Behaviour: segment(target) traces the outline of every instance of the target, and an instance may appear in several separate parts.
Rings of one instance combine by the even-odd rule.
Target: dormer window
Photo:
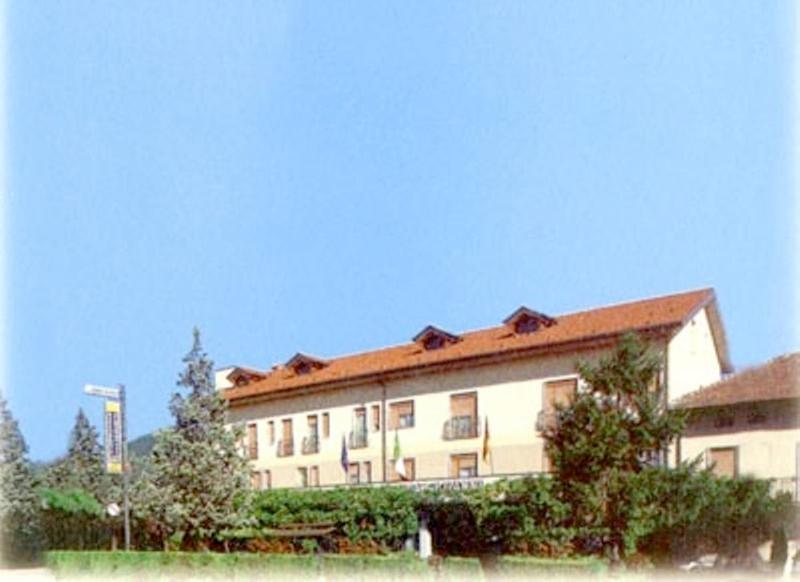
[[[256,382],[266,378],[267,374],[261,371],[250,368],[240,367],[235,367],[227,376],[228,380],[236,387],[246,386],[252,382]]]
[[[286,368],[291,369],[295,374],[300,375],[308,374],[317,369],[320,369],[328,365],[326,361],[301,353],[296,353],[286,364]]]
[[[440,349],[449,344],[456,343],[462,339],[457,336],[449,333],[434,326],[429,325],[414,337],[413,341],[420,344],[426,351]]]
[[[544,314],[532,310],[526,307],[522,306],[504,320],[504,324],[512,328],[515,334],[525,334],[535,332],[542,328],[549,327],[556,324],[556,320]]]

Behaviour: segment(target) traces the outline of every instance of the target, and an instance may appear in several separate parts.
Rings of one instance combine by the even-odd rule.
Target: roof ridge
[[[749,366],[733,374],[728,375],[710,384],[703,386],[684,395],[674,401],[675,405],[686,407],[718,406],[723,399],[738,398],[737,402],[742,401],[740,392],[755,380],[767,381],[771,382],[777,378],[779,383],[785,376],[788,370],[789,385],[800,386],[800,378],[791,373],[794,365],[800,364],[800,352],[788,352],[771,358],[763,362]],[[779,392],[783,387],[780,383],[776,385],[768,384],[773,389]],[[759,395],[754,391],[753,396]],[[704,400],[708,397],[712,400]]]
[[[670,299],[702,292],[715,292],[712,286],[648,297],[641,299],[619,301],[619,302],[562,313],[552,316],[555,319],[608,309],[635,305],[653,301]],[[381,347],[350,352],[332,356],[317,356],[329,362],[363,356],[414,345],[413,339],[403,342],[390,344]],[[501,323],[497,325],[476,328],[458,332],[448,332],[460,336],[471,335],[504,328],[507,324]],[[438,329],[446,329],[434,324],[426,324],[426,327],[432,325]],[[272,370],[268,368],[264,371],[269,374]]]
[[[652,296],[640,299],[620,301],[586,309],[579,310],[560,314],[556,317],[561,317],[596,311],[618,307],[634,305],[652,301],[668,299],[704,292],[714,292],[714,287],[703,287],[690,290]]]

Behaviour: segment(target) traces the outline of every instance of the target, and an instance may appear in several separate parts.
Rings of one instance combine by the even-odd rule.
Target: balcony
[[[349,437],[349,449],[355,449],[366,448],[368,445],[368,433],[365,427],[354,431],[350,432]]]
[[[451,418],[444,423],[443,432],[443,439],[448,440],[469,439],[479,437],[481,433],[480,424],[480,417],[470,416],[458,416]]]
[[[319,452],[320,445],[318,435],[309,435],[311,436],[304,437],[302,441],[302,454],[306,455],[311,454],[315,454]]]
[[[800,502],[800,498],[797,497],[800,492],[800,488],[798,485],[797,478],[793,477],[788,477],[784,478],[772,479],[770,491],[774,495],[778,493],[789,493],[792,497],[792,501],[796,503]]]
[[[536,419],[535,428],[538,432],[543,432],[546,430],[555,428],[558,421],[558,415],[556,411],[541,410],[538,414]]]
[[[249,443],[247,449],[248,454],[248,458],[251,460],[257,460],[258,458],[258,448],[256,443]]]
[[[283,457],[292,456],[294,453],[294,449],[293,440],[289,439],[286,439],[277,441],[277,457]]]

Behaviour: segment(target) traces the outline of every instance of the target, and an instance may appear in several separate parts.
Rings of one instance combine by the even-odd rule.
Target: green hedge
[[[46,554],[46,564],[57,577],[106,576],[147,579],[153,576],[225,577],[230,578],[252,575],[260,577],[277,576],[297,577],[322,576],[330,579],[365,580],[381,579],[450,580],[482,580],[486,578],[480,561],[476,558],[449,558],[424,562],[411,553],[403,552],[387,555],[324,555],[320,556],[281,554],[157,552],[142,552],[54,551]],[[492,572],[504,576],[528,576],[536,574],[572,574],[581,575],[606,571],[604,563],[594,558],[572,559],[552,559],[521,557],[499,557]]]
[[[670,470],[654,470],[643,473],[640,478],[641,487],[647,491],[652,505],[645,531],[638,543],[639,551],[659,561],[685,561],[704,553],[719,553],[730,558],[745,557],[751,554],[759,544],[769,539],[778,532],[785,532],[797,522],[798,514],[789,494],[785,493],[772,497],[769,493],[769,481],[750,478],[718,478],[706,471],[694,472],[689,465]]]
[[[157,552],[88,552],[56,551],[46,553],[46,565],[59,577],[92,576],[139,577],[182,575],[186,576],[233,577],[250,575],[303,577],[323,575],[328,578],[368,579],[381,578],[395,578],[434,579],[435,571],[412,553],[399,553],[385,556],[375,555],[324,555],[320,556],[285,554]]]
[[[585,576],[589,574],[604,574],[607,570],[607,565],[605,561],[595,557],[568,558],[554,559],[524,556],[501,556],[496,560],[495,573],[504,577],[516,577],[520,576],[527,577],[545,574],[559,576]]]
[[[417,509],[420,495],[404,487],[369,487],[322,490],[271,490],[257,493],[254,502],[254,516],[257,522],[255,533],[291,523],[331,523],[335,525],[337,535],[344,537],[351,546],[366,547],[370,544],[375,544],[383,551],[401,550],[407,538],[416,534],[418,530]],[[334,550],[338,548],[322,548],[328,550]]]
[[[420,514],[428,520],[436,553],[447,556],[526,555],[554,558],[598,554],[610,532],[582,527],[570,527],[571,510],[559,494],[558,482],[545,477],[496,482],[476,490],[420,492],[403,487],[366,487],[323,490],[276,490],[256,492],[253,505],[254,525],[250,529],[224,534],[230,549],[268,553],[299,553],[386,554],[404,549],[407,538],[417,535]],[[796,520],[794,508],[787,496],[770,497],[767,480],[717,478],[709,473],[684,466],[674,469],[650,469],[630,477],[637,495],[636,512],[628,519],[626,534],[640,554],[632,557],[662,562],[691,559],[700,553],[717,552],[730,557],[744,555],[778,531],[783,531]],[[44,514],[51,549],[108,548],[111,524],[97,515],[95,508],[77,498],[50,496]],[[335,531],[319,538],[296,539],[272,536],[275,529],[290,524],[332,523]],[[133,523],[134,544],[142,536],[141,524]]]

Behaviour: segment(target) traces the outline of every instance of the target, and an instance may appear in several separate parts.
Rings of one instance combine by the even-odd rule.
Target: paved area
[[[19,580],[25,582],[52,582],[56,580],[52,573],[46,568],[30,568],[26,569],[0,569],[0,579],[11,582]]]

